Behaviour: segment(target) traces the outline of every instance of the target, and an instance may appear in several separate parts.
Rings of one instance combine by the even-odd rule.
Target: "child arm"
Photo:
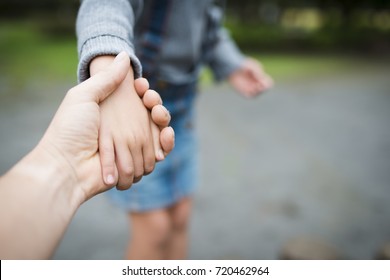
[[[206,61],[213,72],[216,80],[228,79],[229,83],[240,93],[244,96],[249,97],[253,97],[273,86],[272,78],[266,74],[259,62],[254,59],[244,56],[230,36],[228,32],[222,25],[222,9],[216,5],[212,5],[209,11],[207,21],[207,28],[205,36],[206,43],[205,44]]]
[[[135,55],[133,43],[133,31],[136,18],[142,7],[142,1],[114,0],[110,1],[96,0],[84,0],[79,10],[76,24],[78,41],[78,49],[80,58],[78,70],[78,76],[81,81],[95,74],[112,60],[114,56],[123,50],[129,55],[132,66],[122,84],[113,95],[101,105],[101,128],[99,134],[99,147],[101,154],[102,171],[106,184],[115,185],[120,189],[126,188],[134,182],[138,181],[144,175],[152,171],[156,160],[162,160],[168,151],[162,151],[159,141],[160,135],[160,129],[151,121],[150,113],[143,104],[134,87],[134,78],[141,77],[141,64]]]

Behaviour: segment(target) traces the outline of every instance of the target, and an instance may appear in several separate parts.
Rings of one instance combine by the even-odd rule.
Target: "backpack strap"
[[[151,2],[150,12],[148,17],[148,21],[144,23],[142,37],[140,43],[139,57],[143,68],[144,75],[151,75],[156,69],[155,63],[159,55],[163,40],[167,20],[167,16],[169,12],[172,0],[155,0]]]

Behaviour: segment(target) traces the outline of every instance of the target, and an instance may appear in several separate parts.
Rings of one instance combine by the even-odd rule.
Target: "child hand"
[[[135,89],[132,70],[130,70],[125,79],[110,97],[100,104],[101,118],[101,123],[99,133],[99,150],[101,158],[102,171],[104,182],[108,185],[116,185],[118,189],[126,189],[134,183],[139,181],[143,175],[148,174],[153,171],[156,159],[164,159],[164,154],[161,148],[159,136],[153,139],[153,135],[159,135],[160,129],[151,121],[151,114],[144,105],[141,99],[138,95]],[[114,57],[110,56],[102,56],[94,59],[90,66],[91,75],[93,75],[111,63]],[[166,128],[165,133],[162,133],[161,138],[166,140],[166,135],[172,135],[173,130]]]
[[[269,89],[273,86],[273,81],[271,77],[265,73],[260,63],[254,59],[248,58],[239,69],[231,74],[228,79],[229,83],[241,94],[246,97],[254,97],[258,95],[262,92]]]

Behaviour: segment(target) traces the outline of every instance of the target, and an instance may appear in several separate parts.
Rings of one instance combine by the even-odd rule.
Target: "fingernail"
[[[113,176],[111,174],[109,175],[108,175],[106,179],[106,183],[109,185],[114,184],[114,180],[115,181]]]
[[[114,63],[117,63],[123,60],[127,55],[128,54],[124,51],[120,52],[116,57],[115,56]]]
[[[172,131],[173,136],[175,136],[175,132],[173,128],[171,126],[167,127]]]
[[[159,150],[158,153],[158,158],[159,160],[163,160],[164,158],[164,154],[162,150]]]
[[[160,105],[162,109],[165,116],[166,117],[170,116],[170,114],[168,110],[165,106],[161,105]]]

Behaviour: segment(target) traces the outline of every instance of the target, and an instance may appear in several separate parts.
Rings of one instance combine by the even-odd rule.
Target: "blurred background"
[[[226,25],[243,51],[259,59],[276,82],[274,89],[253,100],[244,100],[224,84],[211,84],[211,74],[207,70],[202,74],[201,92],[198,102],[198,126],[201,147],[201,184],[195,199],[195,207],[191,224],[190,259],[273,259],[294,257],[317,258],[373,259],[386,249],[390,240],[390,2],[386,0],[312,0],[287,1],[283,0],[229,0],[226,9]],[[37,143],[67,90],[76,84],[77,54],[75,32],[75,22],[79,1],[69,0],[10,0],[0,2],[0,172],[4,173]],[[55,256],[56,259],[121,259],[128,232],[126,216],[107,202],[102,195],[81,206]]]

